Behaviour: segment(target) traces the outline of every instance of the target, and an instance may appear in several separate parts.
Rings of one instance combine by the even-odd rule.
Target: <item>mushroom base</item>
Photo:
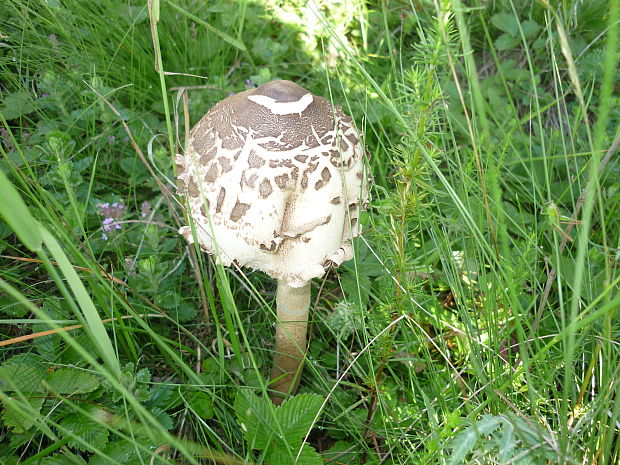
[[[290,286],[283,280],[278,280],[276,302],[277,310],[276,341],[274,361],[271,376],[270,388],[271,392],[270,397],[275,405],[280,405],[288,395],[294,394],[297,389],[306,353],[307,342],[306,338],[309,306],[310,302],[310,283],[295,288]]]

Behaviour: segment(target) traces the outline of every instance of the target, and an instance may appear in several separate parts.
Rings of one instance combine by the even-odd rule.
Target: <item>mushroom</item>
[[[305,351],[311,279],[323,276],[327,269],[352,258],[351,238],[360,233],[358,217],[368,200],[369,176],[365,173],[362,136],[349,116],[345,115],[339,106],[334,107],[324,98],[316,96],[293,82],[281,80],[233,95],[217,103],[191,130],[185,154],[175,156],[179,194],[185,197],[195,228],[195,236],[202,250],[214,255],[217,263],[228,266],[232,263],[261,270],[277,280],[277,315],[275,356],[271,377],[271,399],[277,404],[296,391]],[[191,244],[194,240],[191,228],[185,225],[179,231]]]

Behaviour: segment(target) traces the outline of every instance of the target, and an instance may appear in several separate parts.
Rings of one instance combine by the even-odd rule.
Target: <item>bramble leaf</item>
[[[243,431],[243,435],[253,449],[263,450],[268,444],[273,435],[273,426],[272,428],[273,417],[270,411],[270,400],[266,398],[260,398],[253,392],[246,390],[241,390],[237,395],[234,405],[234,409],[236,413],[237,419]]]
[[[72,439],[68,442],[69,446],[83,451],[92,451],[92,445],[99,449],[103,448],[108,441],[109,435],[108,429],[94,419],[78,412],[66,416],[60,423],[61,426],[83,440],[84,442]],[[71,437],[68,433],[61,430],[61,437]]]
[[[44,392],[41,382],[45,375],[45,370],[46,366],[41,357],[33,353],[24,353],[12,357],[0,366],[0,390],[6,391],[36,392],[40,393]]]
[[[305,442],[299,452],[298,446],[291,449],[286,447],[270,447],[268,451],[265,455],[265,461],[270,464],[287,465],[322,465],[323,461],[321,457],[312,446]]]
[[[96,377],[84,371],[70,368],[60,368],[50,374],[45,381],[52,392],[63,394],[83,394],[91,392],[97,389],[100,384]]]
[[[276,411],[276,418],[280,425],[283,431],[285,441],[290,444],[300,441],[309,431],[320,409],[324,399],[320,395],[314,394],[301,394],[287,399]]]
[[[28,431],[34,425],[37,415],[40,411],[45,399],[41,397],[26,398],[25,401],[14,397],[4,396],[2,400],[3,411],[1,416],[4,423],[8,428],[12,428],[14,433],[20,433]]]

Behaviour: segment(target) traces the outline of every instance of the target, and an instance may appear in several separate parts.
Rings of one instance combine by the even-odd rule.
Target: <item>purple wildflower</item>
[[[123,226],[117,222],[122,219],[125,213],[125,206],[122,200],[119,202],[115,202],[111,203],[107,202],[97,205],[98,213],[104,218],[102,222],[102,239],[107,240],[110,238],[109,233],[120,230]]]

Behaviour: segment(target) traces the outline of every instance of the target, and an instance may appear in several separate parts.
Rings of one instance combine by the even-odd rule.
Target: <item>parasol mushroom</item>
[[[277,404],[296,390],[306,349],[306,337],[311,279],[324,275],[327,269],[352,258],[351,238],[359,234],[358,216],[368,199],[368,180],[363,161],[365,150],[359,133],[350,117],[321,97],[314,95],[295,83],[282,79],[229,97],[216,104],[191,130],[185,155],[176,155],[178,189],[186,199],[201,249],[215,256],[217,262],[225,266],[236,264],[261,270],[277,280],[277,314],[275,358],[272,371],[271,398]],[[194,240],[191,228],[185,225],[179,231],[191,244]]]

